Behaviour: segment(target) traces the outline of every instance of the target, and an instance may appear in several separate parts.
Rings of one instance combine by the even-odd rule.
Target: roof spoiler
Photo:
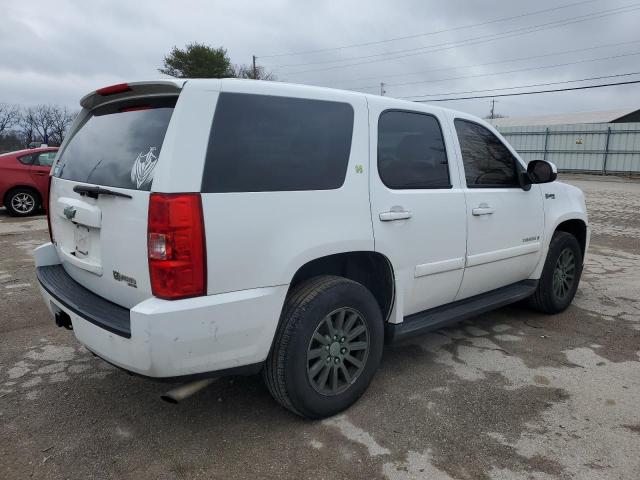
[[[101,105],[115,101],[139,97],[178,95],[186,80],[164,80],[141,82],[122,83],[109,86],[98,89],[81,98],[80,104],[83,108],[92,109]]]

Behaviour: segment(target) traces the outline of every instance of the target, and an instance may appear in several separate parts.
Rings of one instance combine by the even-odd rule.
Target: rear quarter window
[[[24,165],[32,165],[34,160],[34,158],[38,155],[22,155],[24,156],[17,157],[18,161]]]
[[[175,103],[175,99],[162,99],[148,105],[133,105],[125,104],[96,109],[73,135],[65,149],[61,154],[54,173],[59,178],[92,184],[138,190],[150,190],[154,172]]]
[[[285,97],[231,93],[222,93],[219,98],[210,135],[201,191],[210,193],[276,191],[323,190],[339,188],[344,182],[351,147],[354,113],[353,108],[347,103]]]

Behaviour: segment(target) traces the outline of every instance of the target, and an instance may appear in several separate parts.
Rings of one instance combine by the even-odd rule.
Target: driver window
[[[484,127],[471,121],[456,119],[455,126],[460,145],[465,172],[467,188],[519,187],[515,168],[516,160],[504,144],[490,131]]]

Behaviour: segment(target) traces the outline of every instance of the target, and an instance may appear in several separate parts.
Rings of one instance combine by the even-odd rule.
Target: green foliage
[[[164,57],[164,66],[158,70],[164,74],[179,78],[221,78],[230,77],[265,80],[276,80],[275,75],[257,64],[254,69],[253,65],[241,64],[236,65],[232,64],[226,50],[222,47],[217,48],[194,42],[189,44],[183,49],[174,46],[170,53]]]
[[[171,51],[164,59],[164,67],[159,69],[161,73],[180,78],[221,78],[234,76],[234,68],[229,59],[226,49],[222,48],[213,48],[207,45],[194,42],[189,44],[183,49],[174,46]]]

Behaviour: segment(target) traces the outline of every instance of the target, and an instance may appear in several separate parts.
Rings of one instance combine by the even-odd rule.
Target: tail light
[[[206,255],[204,225],[201,198],[198,193],[168,194],[151,193],[148,214],[148,258],[151,284],[153,295],[165,299],[177,299],[204,295],[206,291]]]
[[[54,243],[54,239],[52,230],[51,225],[51,209],[50,205],[51,201],[51,190],[52,176],[50,175],[48,180],[47,193],[47,197],[44,203],[44,207],[46,210],[47,223],[48,227],[49,235],[51,243]]]

